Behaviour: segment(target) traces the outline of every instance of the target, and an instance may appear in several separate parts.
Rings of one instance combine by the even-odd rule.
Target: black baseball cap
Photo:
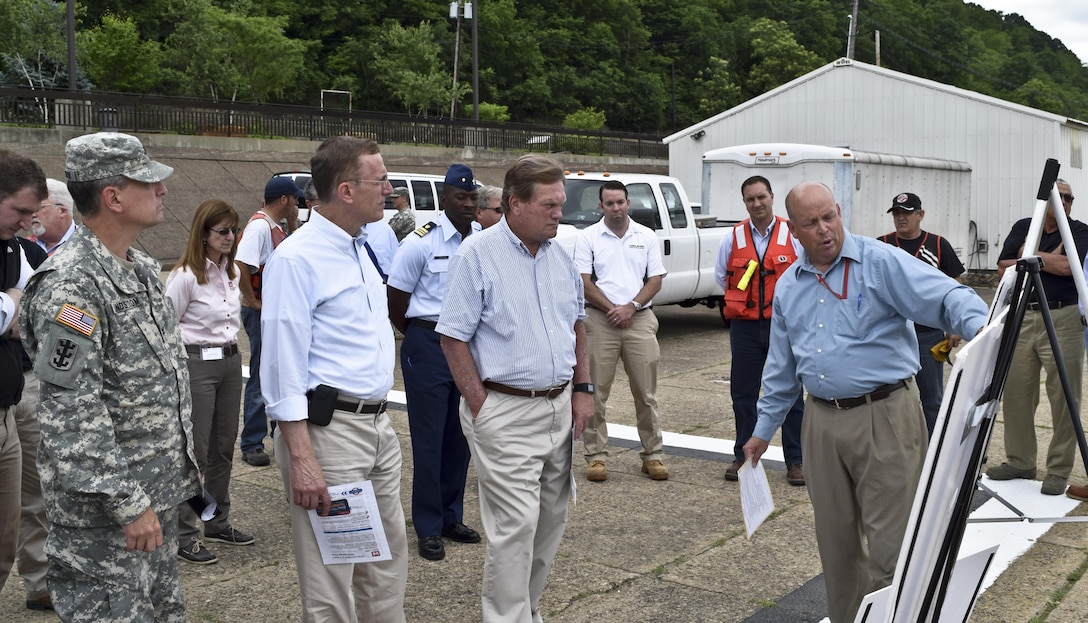
[[[917,211],[922,209],[920,198],[916,195],[912,193],[899,193],[893,200],[892,207],[887,210],[888,214],[897,209],[910,212]]]

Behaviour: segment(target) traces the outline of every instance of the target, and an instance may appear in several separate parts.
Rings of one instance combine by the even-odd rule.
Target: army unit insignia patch
[[[78,332],[89,337],[94,331],[98,322],[97,318],[81,310],[70,304],[65,304],[57,315],[56,320],[58,323],[73,329]]]
[[[57,341],[50,360],[50,365],[54,368],[61,371],[66,371],[71,368],[79,348],[78,344],[74,341],[66,338],[60,338]]]

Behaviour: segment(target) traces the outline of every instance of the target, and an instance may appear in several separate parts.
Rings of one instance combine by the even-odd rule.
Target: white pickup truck
[[[599,188],[605,181],[616,180],[626,185],[631,203],[629,214],[634,220],[656,231],[660,243],[664,265],[668,273],[659,294],[654,297],[654,305],[675,304],[691,306],[701,303],[713,308],[720,307],[722,292],[714,277],[717,254],[728,227],[718,227],[714,216],[697,217],[680,182],[676,178],[659,175],[624,173],[597,173],[577,172],[566,175],[566,197],[557,242],[572,255],[579,230],[599,221],[603,217],[599,207]]]

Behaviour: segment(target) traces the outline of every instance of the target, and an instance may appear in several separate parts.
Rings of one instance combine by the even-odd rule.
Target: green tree
[[[168,65],[177,73],[180,92],[186,95],[252,100],[260,102],[274,101],[282,97],[302,71],[306,49],[305,42],[289,39],[284,33],[286,17],[248,16],[223,10],[206,0],[186,0],[184,5],[189,17],[166,39]]]
[[[807,50],[797,42],[790,28],[786,23],[761,18],[752,23],[750,30],[750,45],[753,51],[751,67],[745,84],[747,93],[752,96],[761,94],[813,70],[823,65],[824,61],[814,53]]]
[[[742,91],[729,69],[729,61],[716,57],[711,57],[706,68],[694,81],[694,93],[698,100],[696,113],[700,119],[715,115],[736,105],[743,101]]]
[[[479,118],[484,121],[503,122],[507,122],[511,119],[507,106],[484,102],[479,102]]]
[[[77,50],[80,64],[94,83],[101,89],[126,92],[145,92],[157,85],[159,78],[160,47],[157,42],[142,40],[135,23],[131,18],[117,16],[107,13],[100,24],[89,30],[77,32]]]
[[[50,88],[61,85],[67,79],[66,58],[66,45],[64,35],[65,6],[61,3],[38,0],[4,0],[0,5],[0,50],[9,75],[20,83],[36,88]]]
[[[564,128],[589,131],[597,131],[603,128],[606,122],[606,114],[602,111],[598,110],[593,107],[588,107],[576,111],[565,116],[562,124]]]
[[[379,40],[384,54],[374,60],[376,79],[396,97],[409,114],[425,116],[432,111],[439,113],[450,104],[452,95],[452,76],[443,65],[439,57],[441,49],[435,39],[434,26],[429,22],[423,21],[418,26],[406,28],[396,24],[384,31]],[[458,85],[458,98],[468,92],[470,86],[463,83]]]

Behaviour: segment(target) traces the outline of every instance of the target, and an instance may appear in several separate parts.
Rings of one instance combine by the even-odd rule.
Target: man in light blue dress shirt
[[[774,298],[770,350],[763,377],[764,396],[758,401],[758,420],[753,436],[744,446],[745,457],[754,463],[763,455],[802,387],[808,392],[802,434],[808,490],[813,505],[817,540],[825,575],[829,617],[833,623],[851,623],[864,595],[891,583],[927,448],[927,429],[914,377],[920,367],[913,321],[964,336],[974,336],[984,326],[988,308],[975,292],[928,265],[873,239],[848,234],[843,225],[840,210],[830,190],[822,184],[807,182],[794,187],[785,200],[791,231],[805,251],[778,282]]]
[[[506,174],[503,197],[506,215],[497,225],[473,235],[461,246],[451,262],[449,284],[437,328],[451,372],[461,393],[460,420],[478,472],[481,516],[488,540],[483,582],[482,607],[484,623],[541,623],[540,598],[564,531],[571,485],[572,438],[579,438],[594,410],[587,354],[582,281],[567,253],[554,241],[565,198],[565,179],[560,164],[542,155],[523,155]]]
[[[385,399],[394,382],[395,342],[389,319],[385,284],[366,250],[364,224],[382,219],[384,199],[393,191],[376,142],[345,136],[325,140],[310,161],[321,207],[306,224],[279,246],[265,267],[261,326],[264,354],[261,360],[262,390],[268,415],[279,424],[273,441],[288,500],[304,622],[362,621],[386,623],[404,623],[403,605],[408,566],[405,518],[400,500],[401,448],[385,409]],[[326,513],[333,507],[328,488],[366,480],[372,484],[392,560],[325,565],[307,511]]]

